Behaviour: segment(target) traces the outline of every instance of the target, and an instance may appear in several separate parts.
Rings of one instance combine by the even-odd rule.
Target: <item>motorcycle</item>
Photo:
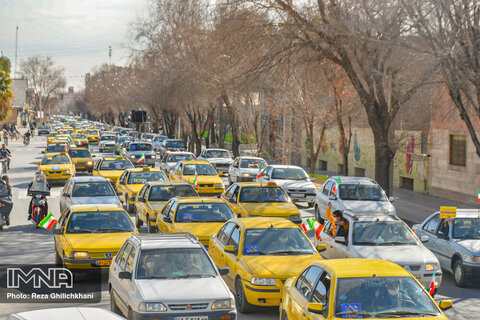
[[[47,202],[46,195],[41,193],[32,195],[33,196],[32,203],[32,221],[36,224],[36,228],[39,228],[39,225],[42,220],[46,217],[47,213]]]
[[[23,141],[24,145],[29,145],[30,141],[30,138],[28,136],[24,136],[24,137]]]
[[[13,203],[4,183],[3,182],[0,186],[0,230],[2,230],[5,225],[9,225],[9,218],[13,205]]]

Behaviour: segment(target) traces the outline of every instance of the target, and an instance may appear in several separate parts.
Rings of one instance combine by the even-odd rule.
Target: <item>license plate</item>
[[[111,261],[113,260],[98,260],[98,262],[97,262],[99,266],[107,266],[111,265]]]
[[[174,320],[208,320],[208,316],[182,316],[180,317],[175,317]]]
[[[305,197],[305,195],[300,193],[292,193],[291,196],[293,198],[301,198]]]

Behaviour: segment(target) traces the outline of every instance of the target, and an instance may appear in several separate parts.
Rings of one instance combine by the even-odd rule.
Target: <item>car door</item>
[[[314,288],[310,297],[309,298],[308,303],[321,303],[324,305],[324,309],[321,314],[314,314],[308,311],[307,305],[304,306],[303,311],[305,315],[305,319],[318,319],[318,315],[323,319],[327,318],[329,311],[329,305],[331,293],[330,288],[331,290],[332,277],[330,273],[325,270],[324,269],[318,280]]]
[[[118,276],[119,273],[125,270],[125,266],[128,257],[134,245],[129,241],[124,245],[125,247],[121,253],[122,254],[118,254],[113,267],[114,269],[112,276],[113,276],[111,282],[114,292],[117,304],[121,308],[124,313],[127,313],[128,303],[129,297],[125,284],[126,279],[120,279]]]
[[[229,273],[225,280],[227,284],[231,288],[235,288],[234,280],[237,274],[237,258],[240,253],[241,255],[241,249],[239,245],[240,243],[240,237],[242,232],[241,227],[235,224],[235,225],[227,243],[227,245],[232,246],[236,249],[234,253],[228,253],[223,250],[222,253],[223,254],[222,258],[225,262],[225,267],[229,268]]]
[[[100,176],[99,171],[99,169],[103,160],[100,160],[96,162],[92,170],[92,175],[95,176]]]
[[[126,189],[126,185],[127,177],[129,173],[128,171],[124,171],[123,173],[118,180],[116,185],[117,191],[117,193],[120,192],[123,194],[119,196],[120,201],[126,204],[128,200],[127,190]]]
[[[147,221],[146,220],[147,209],[146,206],[146,196],[149,185],[145,185],[140,191],[135,202],[136,213],[140,219]]]
[[[416,230],[416,235],[420,238],[423,236],[428,236],[429,240],[423,244],[429,249],[436,255],[439,260],[442,253],[439,254],[439,249],[437,245],[437,231],[441,221],[440,215],[436,214],[429,219],[423,226],[423,227]]]
[[[128,314],[129,302],[131,301],[130,296],[133,292],[134,294],[136,290],[132,281],[133,277],[134,264],[136,260],[137,249],[135,245],[132,245],[130,250],[124,262],[121,266],[122,267],[122,271],[126,272],[130,272],[133,276],[129,279],[118,279],[119,285],[118,284],[119,291],[119,295],[125,298],[124,302],[125,309],[125,313]]]
[[[224,248],[228,241],[233,230],[236,225],[234,222],[227,222],[220,230],[217,234],[213,240],[211,245],[209,245],[208,250],[214,262],[219,269],[226,267],[225,260],[225,256],[223,252]]]
[[[229,173],[230,179],[230,181],[234,182],[238,182],[239,168],[240,157],[237,157],[234,162],[230,165],[228,175]]]
[[[311,266],[311,267],[305,270],[297,280],[294,288],[291,293],[292,296],[288,303],[290,307],[289,313],[292,315],[292,319],[305,319],[305,310],[316,283],[320,276],[323,270],[319,267],[315,266]]]
[[[334,240],[333,236],[331,233],[332,227],[331,222],[326,222],[323,229],[320,234],[320,238],[319,242],[325,244],[326,246],[326,250],[322,252],[322,256],[325,258],[331,259],[335,256],[336,252],[336,248],[333,246]]]
[[[322,186],[324,187],[320,190],[322,191],[317,194],[317,204],[319,212],[321,217],[326,217],[326,211],[329,199],[328,198],[332,185],[332,181],[328,181]]]
[[[58,224],[55,224],[55,230],[59,230],[58,229],[62,230],[62,232],[57,234],[58,233],[54,233],[54,242],[59,256],[63,258],[63,252],[66,244],[64,234],[66,227],[65,229],[70,214],[70,210],[68,207],[61,215],[58,221],[59,221]]]
[[[64,212],[62,211],[71,204],[71,193],[69,193],[69,190],[71,186],[73,183],[72,179],[69,179],[67,183],[65,185],[60,195],[59,206],[60,208],[60,212]]]
[[[173,181],[180,181],[181,179],[181,162],[177,163],[170,173],[170,180]]]
[[[173,203],[173,200],[170,200],[158,215],[157,220],[157,228],[158,232],[164,233],[168,233],[169,228],[168,227],[167,222],[166,224],[165,219],[167,220],[169,219],[169,215],[170,209]]]
[[[260,177],[255,180],[260,181],[264,181],[269,180],[269,175],[268,175],[271,170],[270,171],[271,167],[269,166],[268,166],[263,170],[261,172]],[[258,175],[257,176],[258,178]]]
[[[436,245],[437,251],[436,255],[441,265],[441,266],[445,266],[445,269],[450,269],[451,263],[451,259],[455,252],[450,243],[450,229],[451,223],[446,219],[441,219],[440,223],[435,236],[436,238]]]
[[[238,215],[240,211],[240,208],[238,204],[234,195],[236,191],[236,194],[239,194],[238,193],[237,189],[241,188],[236,184],[234,184],[229,188],[224,196],[221,197],[225,200],[226,200],[236,215]]]

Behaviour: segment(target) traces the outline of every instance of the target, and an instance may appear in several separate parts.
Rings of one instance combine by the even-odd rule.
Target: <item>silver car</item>
[[[267,162],[263,158],[247,156],[241,156],[236,158],[228,170],[228,179],[230,184],[235,182],[250,181],[255,181],[257,176],[259,172],[267,166]]]
[[[440,218],[440,211],[433,214],[420,224],[412,227],[418,237],[425,237],[429,239],[425,244],[437,257],[440,262],[442,269],[453,274],[456,285],[460,287],[464,287],[472,280],[480,280],[480,218],[478,209],[457,209],[456,217],[453,219]]]
[[[155,167],[156,159],[156,155],[154,151],[153,152],[153,147],[151,143],[147,142],[134,142],[129,143],[126,151],[125,152],[125,157],[129,159],[135,166],[142,166],[146,165],[148,166]],[[139,160],[143,158],[143,162],[139,163]]]
[[[435,273],[435,290],[441,285],[442,275],[438,259],[422,242],[428,241],[427,237],[422,237],[421,242],[408,226],[395,215],[380,213],[367,213],[357,214],[344,212],[334,233],[331,221],[326,223],[320,234],[319,242],[325,244],[327,248],[322,254],[326,258],[332,259],[351,258],[382,259],[394,262],[403,267],[415,276],[425,288],[428,288]]]
[[[175,166],[179,161],[186,160],[186,161],[191,160],[195,160],[197,159],[195,155],[193,153],[189,152],[171,152],[167,154],[161,159],[160,167],[164,172],[169,173]]]
[[[115,135],[106,134],[102,134],[100,138],[99,145],[99,151],[102,152],[114,152],[116,149],[116,144],[117,136]]]
[[[326,210],[330,205],[332,212],[336,210],[358,213],[367,212],[382,212],[390,214],[396,214],[396,208],[390,203],[394,201],[393,197],[387,198],[384,191],[377,182],[369,178],[361,177],[355,177],[335,176],[328,179],[317,192],[315,203],[315,217],[321,224],[326,218]]]
[[[228,268],[218,270],[205,249],[196,237],[190,234],[136,234],[128,238],[112,262],[109,272],[109,279],[110,305],[113,312],[122,313],[129,319],[196,319],[200,320],[231,319],[236,319],[237,314],[234,298],[221,276],[229,273]]]
[[[213,165],[217,171],[227,173],[230,166],[233,162],[232,155],[228,150],[224,149],[216,149],[210,148],[202,151],[197,160],[203,160],[207,161]]]

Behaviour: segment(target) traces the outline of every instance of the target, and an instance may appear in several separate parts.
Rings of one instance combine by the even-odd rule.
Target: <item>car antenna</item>
[[[274,228],[274,227],[271,220],[270,221],[270,228]]]

